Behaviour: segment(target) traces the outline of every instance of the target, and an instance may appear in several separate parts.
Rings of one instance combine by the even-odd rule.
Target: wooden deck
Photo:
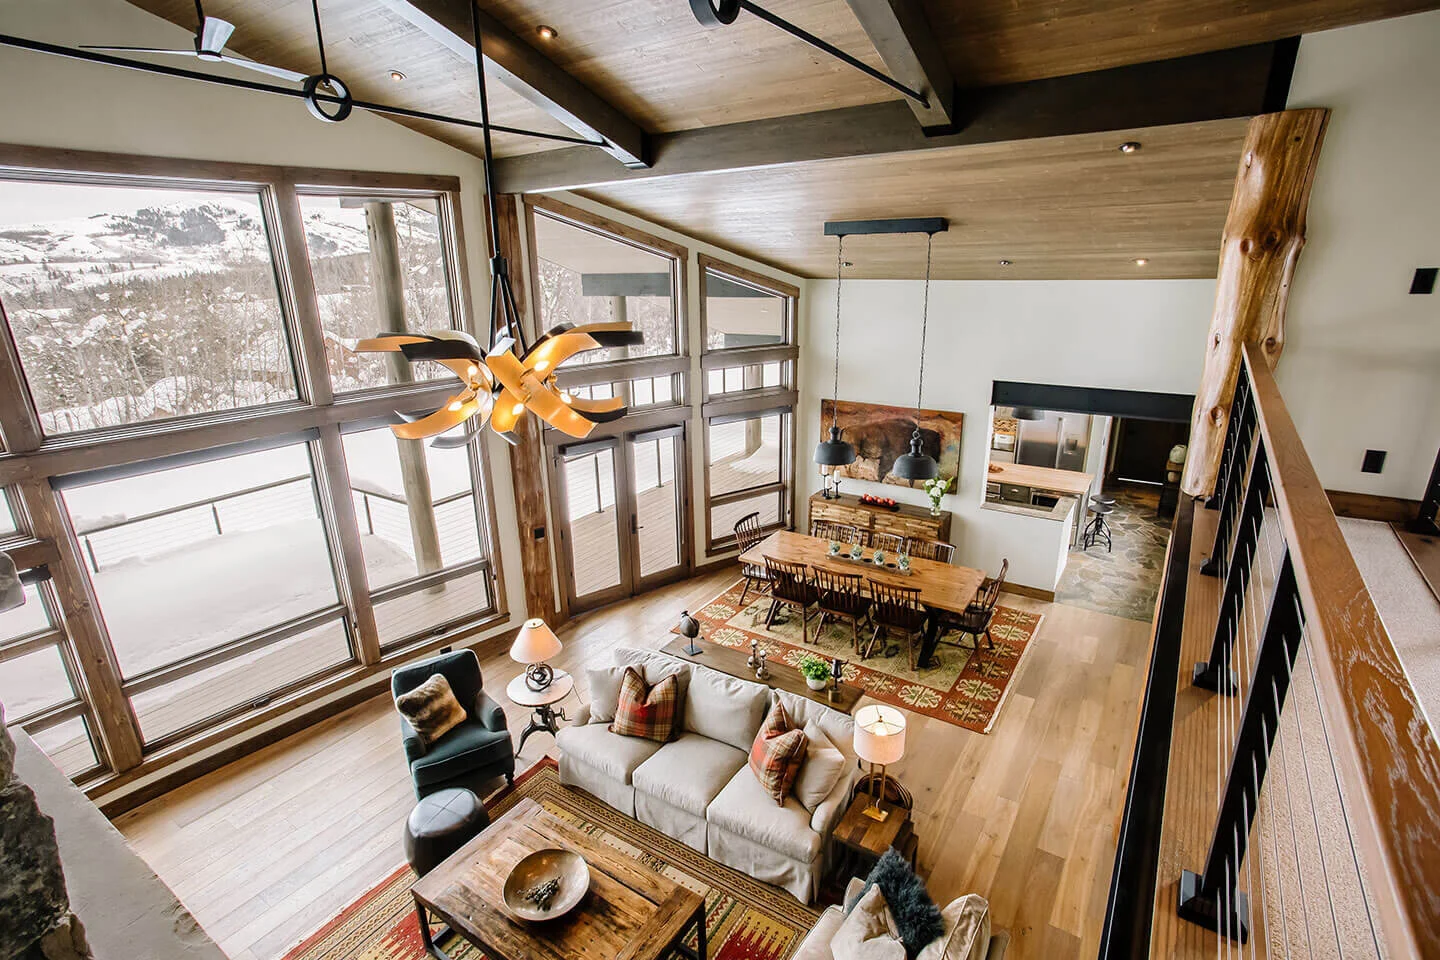
[[[1008,960],[1092,956],[1097,949],[1149,653],[1150,627],[1144,623],[1006,594],[1001,603],[1044,614],[1034,645],[990,736],[930,718],[911,716],[906,758],[890,769],[915,795],[921,869],[941,904],[968,891],[990,898],[996,926],[1013,934]],[[383,696],[210,774],[117,819],[117,825],[234,960],[273,960],[403,862],[399,829],[413,802],[390,699]],[[577,618],[560,631],[566,649],[556,665],[578,676],[580,691],[564,707],[586,700],[584,667],[608,663],[614,646],[661,647],[679,610],[705,603],[733,581],[738,571],[728,569],[678,583]],[[500,690],[519,670],[498,641],[479,650],[488,690]],[[532,737],[518,763],[523,768],[554,748],[551,738]],[[501,699],[512,730],[522,726],[529,713]]]

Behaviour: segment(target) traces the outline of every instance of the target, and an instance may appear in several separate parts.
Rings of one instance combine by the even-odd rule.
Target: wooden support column
[[[372,280],[381,331],[401,334],[407,331],[403,276],[392,202],[368,201],[364,204],[369,245]],[[401,471],[401,475],[418,575],[441,570],[443,564],[429,472],[422,441],[395,438]],[[415,381],[410,362],[397,352],[384,354],[389,376],[394,383],[409,383]]]
[[[564,614],[556,609],[553,581],[553,568],[544,485],[544,446],[541,426],[533,413],[522,417],[513,435],[517,443],[509,449],[524,586],[526,617],[542,617],[552,626],[559,625]],[[532,334],[537,328],[536,322],[529,314],[525,279],[528,275],[524,245],[520,235],[520,196],[507,194],[497,197],[498,223],[494,225],[501,255],[507,258],[514,296],[522,327]]]
[[[1269,367],[1274,368],[1284,343],[1284,317],[1290,283],[1304,242],[1308,202],[1329,113],[1326,109],[1303,109],[1260,115],[1250,121],[1222,239],[1216,298],[1202,378],[1196,393],[1189,449],[1182,486],[1191,496],[1209,497],[1214,491],[1245,342],[1258,343]]]

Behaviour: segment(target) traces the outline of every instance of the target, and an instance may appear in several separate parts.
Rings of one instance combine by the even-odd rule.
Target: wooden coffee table
[[[431,957],[448,960],[430,933],[428,914],[435,915],[495,960],[662,960],[676,953],[694,960],[706,960],[705,898],[561,820],[533,799],[526,798],[412,886],[424,946]],[[531,852],[559,847],[581,853],[590,868],[591,885],[583,901],[568,914],[550,921],[528,922],[513,917],[503,904],[503,884],[512,867]],[[693,927],[697,932],[698,952],[682,943]]]

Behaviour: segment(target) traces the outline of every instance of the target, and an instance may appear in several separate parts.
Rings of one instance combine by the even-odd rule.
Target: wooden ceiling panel
[[[1051,77],[1219,50],[1437,8],[1437,0],[1067,0],[1061,3],[1019,2],[1012,0],[923,0],[929,18],[958,82],[963,86],[989,85]]]
[[[559,36],[539,46],[546,56],[652,132],[667,132],[896,99],[895,91],[744,12],[729,26],[708,29],[699,24],[683,0],[486,0],[483,6],[520,37],[531,39],[540,23],[555,27]],[[823,38],[880,70],[886,67],[844,0],[763,0],[765,8]]]
[[[1131,131],[972,146],[901,155],[835,160],[756,170],[684,176],[608,186],[585,192],[588,197],[802,276],[834,276],[835,240],[823,236],[823,221],[941,215],[950,219],[950,232],[936,236],[934,276],[940,279],[1063,279],[1208,278],[1216,275],[1219,245],[1247,121],[1238,119]],[[924,246],[920,237],[850,237],[844,254],[855,266],[845,275],[863,278],[918,278],[923,276]],[[1117,145],[1132,138],[1144,144],[1138,154],[1120,154]]]
[[[381,0],[322,0],[321,11],[329,70],[347,83],[357,98],[478,121],[479,106],[473,62],[466,62],[388,8]],[[232,21],[237,26],[229,48],[242,56],[306,73],[319,72],[312,10],[308,0],[205,0],[206,14]],[[498,82],[488,83],[492,119],[495,123],[552,133],[574,135],[557,121]],[[482,153],[482,133],[477,129],[422,120],[396,119],[411,128],[477,155]],[[192,31],[196,28],[194,0],[130,0],[135,5]],[[505,134],[494,134],[496,156],[516,155],[565,145],[550,141]],[[157,37],[85,38],[82,43],[154,43]],[[405,74],[406,79],[396,83],[389,76],[393,69]]]

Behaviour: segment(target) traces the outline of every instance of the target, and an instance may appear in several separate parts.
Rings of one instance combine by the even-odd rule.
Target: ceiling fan
[[[83,49],[106,51],[191,56],[207,62],[221,62],[248,69],[293,82],[304,82],[307,78],[306,74],[228,55],[224,48],[235,29],[234,25],[222,19],[205,15],[200,0],[196,0],[196,10],[199,23],[194,40],[194,49],[178,49],[120,46],[82,45]]]

